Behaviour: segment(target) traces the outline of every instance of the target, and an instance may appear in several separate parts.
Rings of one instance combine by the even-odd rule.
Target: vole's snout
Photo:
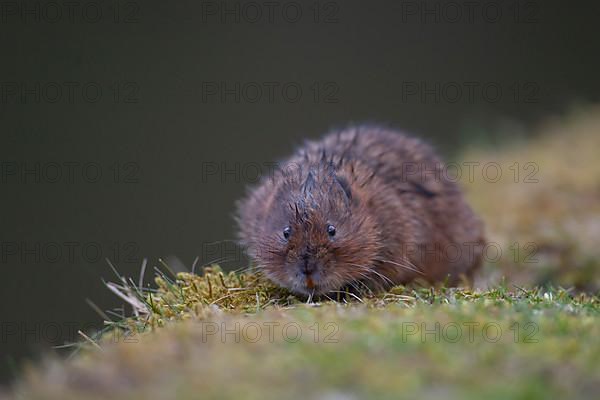
[[[310,275],[315,271],[316,267],[315,263],[311,259],[309,255],[308,254],[304,254],[300,262],[300,268],[301,272],[305,275]]]
[[[309,290],[315,289],[316,285],[316,265],[315,261],[311,259],[310,255],[304,255],[299,262],[299,269],[303,277],[305,287]]]

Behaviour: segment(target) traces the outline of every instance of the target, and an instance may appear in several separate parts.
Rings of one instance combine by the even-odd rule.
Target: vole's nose
[[[314,263],[312,262],[311,261],[308,255],[304,255],[301,262],[301,272],[306,275],[309,275],[313,273],[315,269]]]

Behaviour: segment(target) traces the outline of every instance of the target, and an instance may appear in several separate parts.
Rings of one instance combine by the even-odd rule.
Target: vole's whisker
[[[357,282],[361,284],[366,289],[371,293],[373,293],[370,287],[360,279],[355,280],[355,282]],[[369,281],[370,279],[369,275],[366,274],[366,273],[359,271],[357,272],[364,280]]]
[[[355,264],[351,263],[349,264],[357,267],[362,268],[363,268],[363,270],[369,272],[367,273],[372,273],[378,276],[389,283],[390,285],[394,286],[394,282],[388,277],[375,270],[374,268],[363,265]]]
[[[350,283],[352,284],[358,292],[362,291],[357,287],[353,285],[354,283],[361,285],[369,294],[373,294],[373,292],[370,287],[369,287],[361,280],[356,280]],[[365,276],[365,278],[369,278],[367,277]]]
[[[414,272],[423,275],[423,272],[422,272],[413,264],[409,261],[410,265],[402,264],[395,262],[391,260],[383,259],[379,259],[377,260],[385,263],[389,263]]]
[[[394,283],[391,279],[379,272],[374,270],[375,269],[371,269],[370,273],[371,272],[380,277],[386,281],[392,286],[394,286]]]

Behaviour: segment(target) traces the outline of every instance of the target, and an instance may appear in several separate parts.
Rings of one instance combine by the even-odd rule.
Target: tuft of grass
[[[121,284],[107,283],[108,287],[127,302],[132,307],[134,316],[110,325],[114,328],[136,333],[164,326],[168,322],[184,320],[192,317],[199,318],[216,309],[225,312],[249,313],[259,311],[271,306],[287,306],[299,302],[291,293],[267,280],[259,273],[237,272],[224,272],[218,264],[203,268],[201,275],[183,272],[173,274],[172,278],[158,270],[155,279],[156,289],[145,289],[119,276]]]

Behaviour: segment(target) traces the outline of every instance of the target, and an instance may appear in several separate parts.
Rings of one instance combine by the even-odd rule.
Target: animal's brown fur
[[[430,282],[445,280],[454,285],[463,276],[469,277],[481,264],[484,226],[466,203],[458,186],[446,176],[444,165],[431,148],[420,140],[385,128],[360,126],[331,133],[318,142],[308,142],[278,168],[272,176],[266,178],[237,205],[240,241],[257,264],[273,281],[298,293],[325,293],[347,287],[384,288],[421,277]],[[327,230],[329,225],[335,226],[335,235],[331,237]],[[290,227],[289,239],[284,238],[283,229]]]

